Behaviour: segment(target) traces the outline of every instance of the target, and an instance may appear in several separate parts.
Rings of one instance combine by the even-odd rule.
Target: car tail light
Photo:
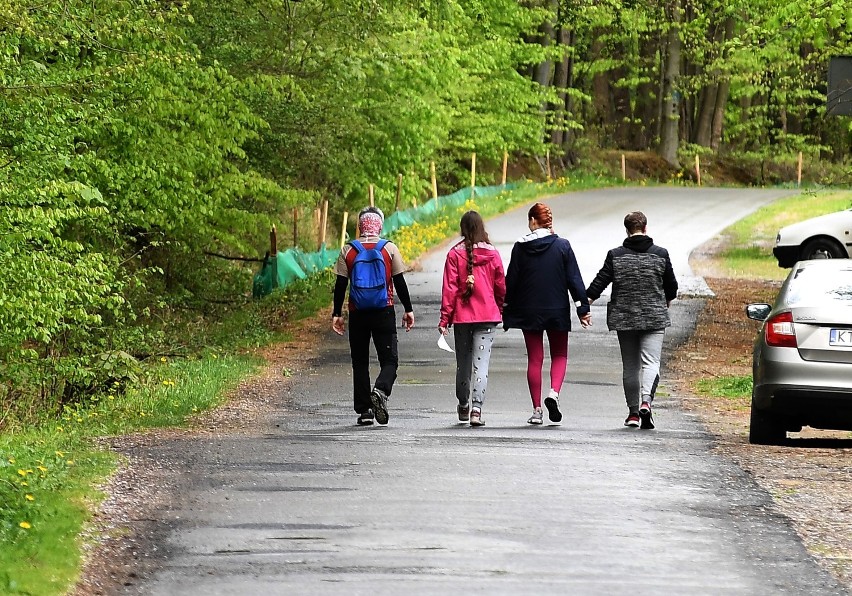
[[[775,347],[790,347],[797,348],[797,343],[794,328],[792,313],[788,312],[782,312],[767,320],[765,327],[765,335],[767,345]]]

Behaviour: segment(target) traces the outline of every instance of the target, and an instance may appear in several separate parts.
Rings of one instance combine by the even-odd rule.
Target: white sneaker
[[[528,419],[528,423],[534,425],[543,425],[543,414],[541,409],[534,409],[532,416]]]
[[[548,411],[548,416],[550,421],[555,424],[560,424],[563,417],[559,408],[558,395],[552,388],[549,395],[544,401],[544,405]]]

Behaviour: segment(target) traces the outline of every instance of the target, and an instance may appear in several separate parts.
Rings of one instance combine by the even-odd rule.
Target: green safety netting
[[[393,213],[385,218],[382,235],[387,235],[402,227],[408,226],[416,222],[433,215],[440,210],[448,207],[457,207],[463,205],[471,196],[478,197],[488,197],[493,196],[516,187],[516,184],[483,187],[479,186],[463,188],[449,195],[434,198],[421,205]]]
[[[260,271],[254,276],[252,293],[255,298],[266,296],[275,289],[284,287],[298,279],[304,279],[313,273],[334,265],[339,253],[337,249],[329,251],[324,243],[318,252],[307,253],[297,248],[292,248],[266,257]],[[468,187],[457,191],[449,195],[434,198],[419,206],[396,212],[385,218],[382,235],[387,235],[397,230],[433,215],[443,208],[461,206],[472,197],[490,197],[517,186],[516,184],[482,187]]]
[[[285,287],[297,279],[304,279],[311,274],[331,266],[334,264],[339,254],[337,250],[328,250],[324,243],[319,251],[311,253],[307,253],[297,248],[291,248],[266,257],[260,271],[254,276],[252,296],[256,298],[267,295],[277,288]]]

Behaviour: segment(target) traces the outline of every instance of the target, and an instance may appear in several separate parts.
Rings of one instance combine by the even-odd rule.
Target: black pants
[[[353,373],[354,407],[356,412],[361,413],[372,407],[370,396],[372,389],[370,378],[370,341],[372,337],[378,357],[380,370],[374,386],[383,391],[386,395],[390,396],[394,382],[397,376],[398,360],[397,330],[395,323],[395,313],[392,306],[385,309],[370,311],[349,311],[349,338]]]

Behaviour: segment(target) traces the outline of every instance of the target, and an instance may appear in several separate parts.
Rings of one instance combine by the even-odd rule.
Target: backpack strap
[[[375,246],[375,250],[381,251],[385,246],[388,242],[389,241],[385,239],[381,239]]]
[[[357,253],[355,254],[360,253],[364,250],[365,250],[363,246],[358,240],[354,239],[349,242],[349,243],[353,248],[356,252]]]

